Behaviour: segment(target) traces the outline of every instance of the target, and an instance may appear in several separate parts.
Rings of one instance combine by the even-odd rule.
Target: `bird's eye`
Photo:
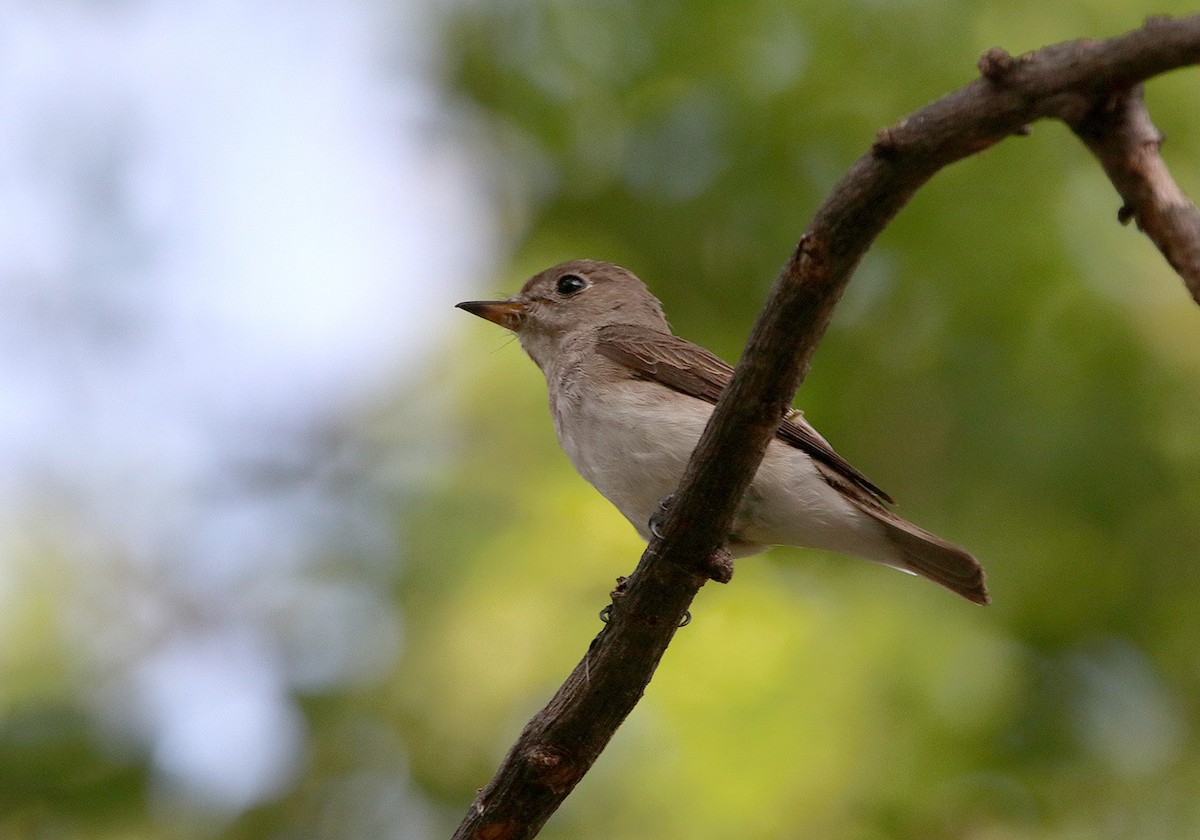
[[[565,296],[569,296],[577,293],[587,287],[587,282],[581,277],[575,274],[566,274],[557,279],[556,288],[558,293]]]

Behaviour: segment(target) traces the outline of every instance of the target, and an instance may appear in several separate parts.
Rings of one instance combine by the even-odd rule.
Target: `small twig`
[[[1142,85],[1115,90],[1107,100],[1097,102],[1094,108],[1071,127],[1096,157],[1124,202],[1117,217],[1124,224],[1134,219],[1139,229],[1149,237],[1184,281],[1194,300],[1200,304],[1200,211],[1182,192],[1170,174],[1159,152],[1163,138],[1153,124],[1144,102]]]
[[[659,530],[664,537],[652,539],[601,633],[551,702],[528,723],[490,783],[481,791],[454,836],[460,840],[517,840],[533,837],[586,772],[642,694],[694,596],[722,561],[715,556],[730,530],[735,511],[803,375],[853,269],[879,233],[922,184],[943,167],[1019,133],[1037,119],[1056,118],[1078,126],[1117,90],[1129,90],[1144,80],[1171,69],[1200,62],[1200,15],[1173,21],[1156,20],[1141,29],[1106,41],[1072,41],[1016,58],[994,48],[981,59],[981,78],[933,103],[880,133],[871,151],[859,159],[822,205],[773,287],[729,387],[715,409]],[[1148,232],[1155,223],[1146,220],[1154,203],[1128,200]],[[1193,250],[1167,252],[1173,264],[1192,265]]]

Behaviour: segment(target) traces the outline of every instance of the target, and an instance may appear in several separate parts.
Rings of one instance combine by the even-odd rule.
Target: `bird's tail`
[[[867,511],[883,525],[888,539],[897,549],[901,559],[897,566],[933,581],[977,604],[986,605],[990,600],[985,584],[984,570],[975,558],[965,550],[887,511]]]

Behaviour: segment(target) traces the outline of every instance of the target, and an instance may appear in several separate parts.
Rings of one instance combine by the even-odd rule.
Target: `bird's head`
[[[519,293],[505,300],[461,302],[457,307],[504,327],[515,333],[526,352],[544,369],[564,346],[606,325],[615,324],[636,324],[669,331],[660,303],[633,273],[615,264],[591,260],[574,260],[548,268],[529,279]]]

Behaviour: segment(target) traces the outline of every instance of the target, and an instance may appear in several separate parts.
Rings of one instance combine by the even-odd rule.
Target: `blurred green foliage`
[[[854,278],[796,402],[844,455],[901,500],[902,514],[972,549],[988,567],[995,605],[982,611],[920,580],[832,555],[784,549],[739,564],[733,583],[704,589],[639,707],[542,835],[547,838],[855,838],[1185,838],[1200,835],[1200,563],[1200,314],[1148,241],[1114,222],[1119,200],[1086,152],[1061,126],[1038,124],[1029,138],[1014,138],[937,176],[887,230]],[[1189,12],[1184,2],[921,2],[484,0],[459,6],[445,27],[446,75],[474,114],[480,153],[493,161],[493,195],[515,253],[481,284],[479,296],[517,289],[528,275],[562,259],[590,256],[628,265],[661,297],[677,332],[735,360],[770,283],[819,201],[882,127],[972,78],[977,54],[997,43],[1015,53],[1072,37],[1117,35],[1151,12]],[[643,546],[626,521],[574,473],[553,438],[540,374],[515,343],[466,315],[426,378],[402,384],[360,427],[377,446],[436,453],[394,509],[408,559],[395,595],[406,622],[405,652],[385,685],[345,685],[305,699],[311,750],[297,782],[279,801],[223,824],[149,811],[145,758],[113,751],[90,733],[51,629],[33,650],[0,644],[4,730],[0,734],[0,837],[137,837],[168,836],[391,837],[362,803],[393,798],[411,773],[431,836],[446,836],[524,725],[573,667],[595,633],[614,578],[631,570]],[[1147,97],[1169,140],[1164,152],[1186,190],[1200,196],[1200,139],[1194,71],[1152,82]],[[0,623],[40,626],[39,604],[23,604]]]

